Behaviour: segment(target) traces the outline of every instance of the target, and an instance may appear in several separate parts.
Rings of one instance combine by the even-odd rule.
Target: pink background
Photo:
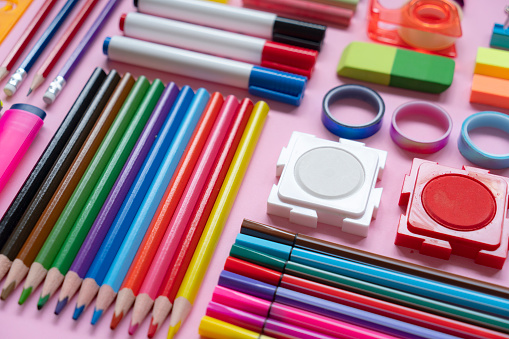
[[[332,226],[320,225],[315,229],[293,225],[283,218],[268,216],[266,212],[266,201],[272,185],[277,182],[275,175],[275,165],[282,147],[286,146],[293,130],[307,133],[335,141],[335,136],[326,130],[320,120],[322,98],[329,89],[344,83],[361,83],[337,77],[335,69],[343,48],[351,41],[368,41],[366,33],[367,0],[361,0],[351,24],[347,29],[329,28],[313,77],[309,82],[302,105],[298,108],[269,100],[271,111],[241,188],[191,314],[177,338],[199,338],[197,329],[230,248],[239,230],[244,217],[377,253],[502,285],[509,287],[509,264],[500,271],[480,266],[467,259],[455,256],[447,261],[431,258],[409,249],[395,246],[394,242],[399,216],[405,210],[397,205],[404,175],[409,172],[412,159],[418,155],[406,152],[395,146],[389,136],[390,117],[395,108],[411,100],[419,99],[437,103],[447,110],[453,119],[454,125],[449,144],[438,153],[421,157],[445,165],[459,168],[463,165],[472,165],[458,153],[457,142],[462,121],[473,113],[486,110],[509,111],[468,102],[477,46],[488,47],[493,23],[505,21],[504,7],[506,2],[502,0],[468,0],[464,11],[463,36],[457,43],[456,73],[452,87],[440,95],[422,93],[406,90],[366,84],[379,92],[385,101],[386,111],[382,128],[377,134],[364,140],[367,145],[388,151],[388,160],[382,181],[376,185],[384,188],[378,218],[372,223],[367,239],[347,234]],[[189,85],[194,89],[204,87],[210,92],[219,91],[225,95],[232,94],[242,98],[249,95],[245,90],[108,61],[102,53],[103,37],[119,34],[118,19],[121,13],[135,10],[131,0],[123,0],[69,81],[63,93],[52,106],[48,107],[41,101],[44,91],[86,31],[82,29],[42,87],[26,99],[32,77],[50,51],[45,52],[17,94],[10,99],[0,94],[6,109],[15,103],[30,103],[45,109],[47,113],[44,126],[13,176],[0,195],[0,216],[4,213],[95,67],[99,66],[106,70],[116,69],[121,73],[130,72],[136,76],[145,75],[151,80],[158,77],[165,82],[174,81],[180,86]],[[93,307],[89,308],[77,323],[71,319],[75,300],[57,318],[53,313],[56,302],[55,296],[41,312],[36,309],[39,290],[21,307],[16,304],[20,288],[5,302],[0,302],[0,338],[126,338],[130,314],[114,332],[108,328],[113,311],[112,306],[96,327],[89,325]],[[43,1],[35,0],[0,48],[0,61],[6,56]],[[506,134],[485,135],[478,133],[475,138],[488,150],[497,153],[508,153],[509,139]],[[102,0],[84,26],[87,30],[107,0]],[[148,318],[137,331],[135,338],[145,338],[149,324]],[[155,337],[165,339],[168,326],[168,320]],[[63,4],[61,0],[51,14],[51,19]],[[500,170],[492,173],[508,176],[509,170]],[[231,0],[232,5],[240,5],[241,0]],[[370,120],[369,115],[361,114],[361,119]],[[360,111],[359,107],[351,109],[351,113]],[[7,80],[1,82],[2,89]]]

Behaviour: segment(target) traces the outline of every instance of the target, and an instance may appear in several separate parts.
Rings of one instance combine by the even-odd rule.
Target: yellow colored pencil
[[[170,320],[170,327],[168,333],[168,338],[171,339],[177,332],[189,313],[191,309],[219,239],[236,197],[238,191],[262,130],[269,111],[268,105],[264,102],[260,100],[254,107],[249,120],[222,186],[189,266],[175,299],[173,311]]]
[[[232,339],[272,339],[273,337],[268,336],[260,334],[226,322],[224,322],[208,316],[204,316],[200,323],[199,330],[199,334],[203,337],[214,339],[223,339],[227,338]]]

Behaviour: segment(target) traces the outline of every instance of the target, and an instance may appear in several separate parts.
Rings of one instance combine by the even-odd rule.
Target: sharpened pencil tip
[[[154,324],[152,318],[150,325],[147,336],[149,337],[147,338],[153,338],[158,329],[158,325]]]
[[[170,327],[167,335],[167,339],[171,339],[175,336],[179,329],[181,324],[180,321],[177,325],[173,326]]]
[[[94,309],[93,318],[92,316],[91,324],[94,325],[95,325],[100,318],[101,318],[103,311],[104,310],[100,310]]]
[[[83,313],[85,307],[84,305],[80,307],[78,307],[76,306],[74,311],[73,318],[74,320],[78,320],[82,313]]]
[[[138,328],[139,324],[135,324],[133,325],[131,324],[129,328],[129,331],[128,331],[130,335],[133,335],[136,331]]]
[[[122,312],[117,316],[114,312],[111,322],[110,327],[113,331],[115,329],[123,318],[123,312]]]
[[[7,287],[3,288],[0,298],[5,301],[12,293],[14,291],[15,287],[15,282],[11,282]]]
[[[63,309],[67,304],[68,300],[68,298],[67,297],[62,300],[59,300],[56,306],[54,313],[57,315],[59,315]]]
[[[32,92],[32,88],[30,88],[27,94],[27,98]]]
[[[28,287],[30,288],[23,288],[21,295],[19,299],[18,304],[21,305],[26,301],[31,294],[32,292],[32,287]]]
[[[39,298],[37,306],[38,310],[41,310],[45,305],[48,301],[50,297],[50,296],[48,293],[45,297],[42,296]]]

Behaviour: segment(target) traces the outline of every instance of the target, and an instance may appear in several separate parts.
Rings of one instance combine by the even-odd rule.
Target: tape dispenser
[[[378,0],[370,0],[370,8],[368,30],[368,36],[373,40],[384,43],[450,57],[456,57],[455,41],[462,35],[461,25],[462,12],[460,7],[455,3],[447,0],[411,0],[405,3],[402,7],[393,9],[383,7]]]

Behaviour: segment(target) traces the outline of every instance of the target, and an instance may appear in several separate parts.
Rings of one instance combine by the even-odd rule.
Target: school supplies
[[[54,102],[56,98],[62,90],[76,66],[84,55],[98,33],[104,25],[107,20],[116,6],[121,1],[117,0],[109,0],[104,7],[94,22],[64,65],[60,70],[58,75],[51,83],[45,93],[43,99],[46,104],[50,104]]]
[[[164,18],[157,17],[140,13],[132,12],[122,16],[120,20],[120,27],[125,36],[195,51],[234,59],[261,65],[263,67],[271,68],[286,72],[302,75],[310,78],[318,55],[317,51],[275,42],[250,36]]]
[[[69,139],[74,135],[78,135],[83,132],[83,128],[77,127],[81,120],[85,121],[89,120],[84,115],[107,75],[101,68],[96,68],[90,77],[46,148],[0,221],[0,280],[4,277],[31,230],[30,226],[26,228],[21,220],[24,215],[35,215],[29,218],[34,226],[49,199],[41,199],[38,192],[42,190],[50,190],[49,196],[53,194],[65,172],[68,168],[80,145],[79,141],[71,144],[77,144],[74,153],[69,153],[64,147]],[[60,176],[56,176],[53,171],[49,172],[53,168],[59,168],[63,166]],[[61,164],[68,158],[66,166]],[[51,185],[52,180],[55,184]]]
[[[103,51],[111,60],[124,62],[168,72],[215,82],[219,81],[224,84],[248,89],[251,94],[298,106],[302,100],[307,81],[305,77],[257,66],[242,62],[162,45],[121,36],[115,36],[104,40]],[[202,1],[198,2],[207,3]]]
[[[133,0],[140,13],[150,14],[217,28],[221,29],[260,37],[278,42],[316,50],[320,49],[325,36],[326,27],[322,25],[281,17],[274,14],[240,7],[226,6],[205,1],[193,0],[175,0],[162,2],[155,0]]]
[[[2,63],[0,67],[0,81],[10,72],[18,58],[19,58],[46,18],[53,7],[57,2],[57,0],[46,0],[39,9],[39,10],[25,30],[21,35],[19,39],[10,52],[6,57]],[[1,44],[1,38],[0,41]]]
[[[2,190],[24,155],[35,138],[43,123],[46,113],[41,109],[35,106],[27,104],[13,104],[10,109],[3,113],[0,119],[0,151],[0,192]]]
[[[170,320],[170,328],[167,337],[172,338],[178,330],[189,313],[204,276],[213,253],[218,241],[240,185],[244,174],[259,137],[269,110],[268,104],[259,101],[255,106],[247,126],[235,155],[215,204],[211,213],[192,259],[175,299],[174,308]]]
[[[36,43],[22,62],[16,71],[14,75],[12,75],[9,81],[5,86],[4,91],[7,96],[12,96],[17,90],[30,71],[33,66],[44,50],[47,47],[54,36],[75,6],[80,0],[67,0],[67,1]]]
[[[5,38],[19,19],[30,5],[33,0],[19,0],[14,3],[6,2],[0,10],[0,45]]]
[[[351,43],[343,50],[342,55],[337,67],[337,75],[383,85],[433,93],[440,93],[446,90],[452,83],[455,64],[454,60],[442,56],[426,54],[404,49],[383,45],[356,41]]]

